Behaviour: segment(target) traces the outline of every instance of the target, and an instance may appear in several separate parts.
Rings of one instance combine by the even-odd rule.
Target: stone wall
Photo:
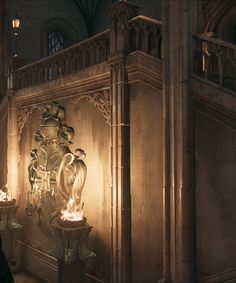
[[[195,135],[196,151],[196,183],[195,194],[196,216],[196,265],[197,273],[212,277],[215,281],[208,282],[222,282],[229,278],[234,278],[232,274],[235,274],[235,267],[236,255],[235,251],[236,241],[236,234],[235,223],[236,219],[235,192],[236,152],[236,131],[228,125],[200,113],[196,113]]]
[[[77,148],[82,148],[86,153],[87,178],[82,196],[82,202],[84,202],[84,215],[87,219],[88,223],[94,227],[90,235],[91,247],[96,253],[99,259],[109,253],[110,245],[110,176],[109,172],[110,168],[109,151],[109,126],[99,110],[92,104],[84,99],[75,104],[67,100],[60,102],[60,105],[66,109],[66,124],[74,128],[75,135],[72,141],[73,143],[70,147],[73,153]],[[25,214],[26,200],[26,194],[30,187],[28,179],[28,166],[30,162],[30,151],[38,146],[34,140],[34,134],[42,119],[40,111],[34,110],[27,120],[22,132],[20,144],[20,151],[19,178],[20,194],[19,203],[20,209],[19,211],[21,220],[24,226],[24,236],[21,241],[46,253],[53,247],[53,243],[49,241],[37,226],[37,218],[33,216],[29,216]]]
[[[160,279],[162,274],[162,206],[163,204],[162,189],[162,92],[140,83],[135,83],[130,86],[131,100],[130,120],[131,124],[130,128],[131,130],[131,185],[132,207],[132,276],[133,282],[146,283],[153,283]]]

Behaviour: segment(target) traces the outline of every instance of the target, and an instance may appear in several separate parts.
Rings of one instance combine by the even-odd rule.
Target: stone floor
[[[15,283],[41,283],[43,282],[35,278],[28,274],[24,273],[18,273],[14,275],[14,279]]]

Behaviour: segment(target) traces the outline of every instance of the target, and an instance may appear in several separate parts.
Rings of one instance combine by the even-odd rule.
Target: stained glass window
[[[50,55],[54,54],[59,51],[63,49],[64,47],[64,38],[63,34],[57,31],[53,31],[49,33],[48,34],[48,55]]]

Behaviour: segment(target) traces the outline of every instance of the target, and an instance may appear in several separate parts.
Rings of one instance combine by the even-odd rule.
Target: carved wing
[[[87,169],[85,164],[82,160],[75,156],[71,153],[68,153],[64,155],[64,156],[58,170],[56,179],[57,183],[57,189],[62,191],[63,196],[67,199],[71,196],[80,201],[81,196],[83,187],[85,182],[87,173]]]

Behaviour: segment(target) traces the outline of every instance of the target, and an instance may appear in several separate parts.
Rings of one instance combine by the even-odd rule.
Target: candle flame
[[[7,185],[1,188],[0,189],[0,202],[5,202],[10,201],[10,195],[9,197],[8,192]]]
[[[61,219],[65,221],[79,221],[83,220],[83,212],[82,208],[80,204],[74,197],[70,197],[65,209],[61,211]]]

